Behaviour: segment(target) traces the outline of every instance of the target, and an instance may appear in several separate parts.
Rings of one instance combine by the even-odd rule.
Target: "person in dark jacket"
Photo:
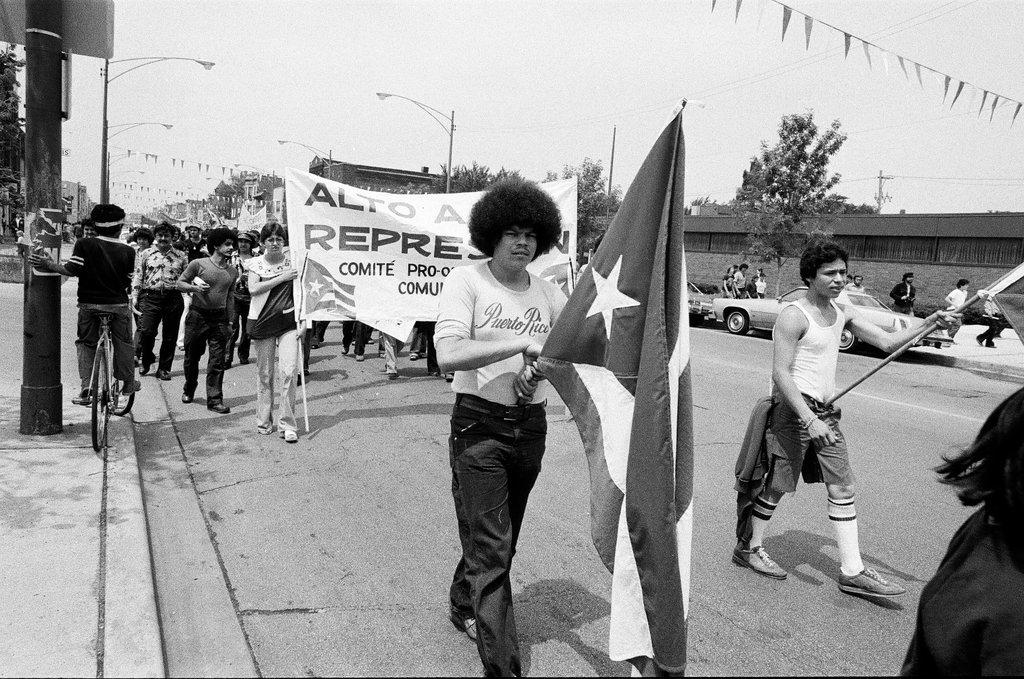
[[[893,299],[895,311],[910,315],[914,315],[914,304],[916,297],[916,288],[913,286],[914,276],[913,272],[908,272],[903,275],[901,282],[894,286],[888,295]]]
[[[974,675],[1024,675],[1024,388],[1007,398],[986,420],[973,444],[963,454],[947,459],[937,469],[941,481],[959,489],[958,497],[965,506],[981,506],[957,531],[935,576],[925,586],[920,597],[916,627],[900,674],[917,676]]]

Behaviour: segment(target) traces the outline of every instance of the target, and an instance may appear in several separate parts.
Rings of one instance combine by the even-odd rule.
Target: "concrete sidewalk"
[[[70,403],[78,388],[73,339],[77,309],[64,290],[62,297],[62,332],[63,432],[49,437],[19,435],[23,340],[20,320],[0,330],[0,339],[10,349],[0,354],[3,379],[0,385],[0,568],[0,676],[164,677],[164,663],[154,591],[149,543],[131,418],[112,418],[110,436],[112,445],[106,463],[91,449],[90,409]],[[6,318],[22,319],[22,285],[0,285],[0,305]]]
[[[1024,383],[1024,347],[1020,339],[1012,328],[1005,329],[999,338],[994,341],[995,348],[988,348],[978,344],[976,338],[988,328],[983,325],[963,325],[956,335],[954,344],[941,350],[928,347],[918,347],[909,352],[909,360],[927,360],[936,364],[965,369],[995,379]]]

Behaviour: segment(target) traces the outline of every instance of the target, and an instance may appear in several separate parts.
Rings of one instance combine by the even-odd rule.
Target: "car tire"
[[[726,313],[725,320],[726,329],[732,334],[741,335],[747,334],[749,330],[749,319],[747,315],[743,310],[735,309],[731,309]]]
[[[849,352],[857,345],[858,341],[851,331],[844,329],[841,335],[839,345],[839,350],[842,352]]]

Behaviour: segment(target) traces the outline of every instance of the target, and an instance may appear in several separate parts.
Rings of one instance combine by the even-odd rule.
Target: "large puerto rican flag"
[[[660,671],[676,674],[685,671],[692,526],[693,446],[686,275],[683,242],[683,190],[684,146],[681,109],[657,140],[633,182],[589,267],[582,271],[575,290],[546,341],[540,366],[566,403],[578,424],[590,467],[592,532],[598,553],[613,574],[609,651],[612,660],[629,661],[646,674],[652,659]]]

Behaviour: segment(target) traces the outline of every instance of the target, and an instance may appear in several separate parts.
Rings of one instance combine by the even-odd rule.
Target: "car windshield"
[[[856,306],[880,309],[889,309],[873,296],[861,294],[848,293],[848,298],[851,304]]]
[[[797,288],[799,289],[792,290],[780,297],[780,302],[785,303],[794,301],[800,299],[804,297],[806,292],[806,288]]]

